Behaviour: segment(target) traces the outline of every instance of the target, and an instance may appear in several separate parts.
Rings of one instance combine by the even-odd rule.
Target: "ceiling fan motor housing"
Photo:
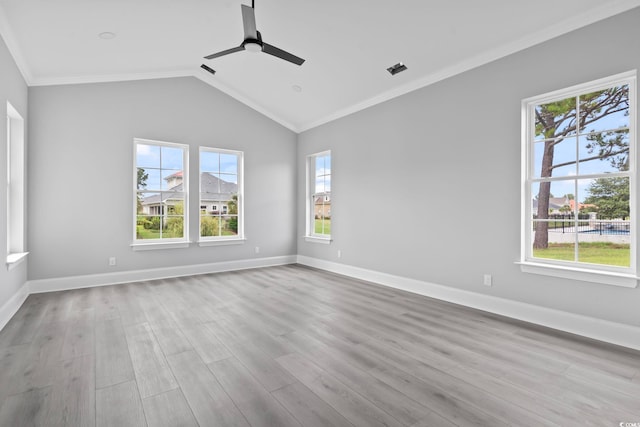
[[[245,50],[252,52],[263,52],[279,58],[297,65],[302,65],[305,60],[272,45],[267,44],[262,41],[262,37],[260,33],[256,28],[255,17],[255,9],[252,1],[252,6],[241,5],[244,31],[244,39],[240,46],[206,56],[205,59],[212,59],[240,51]]]

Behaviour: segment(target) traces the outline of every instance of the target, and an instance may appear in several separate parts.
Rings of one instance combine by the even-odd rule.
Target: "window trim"
[[[190,245],[189,235],[189,145],[171,142],[138,138],[134,138],[132,162],[133,180],[133,219],[132,223],[133,227],[133,239],[130,246],[135,251],[162,249],[184,248]],[[154,239],[136,239],[137,223],[137,196],[138,192],[137,183],[137,148],[138,144],[152,145],[179,148],[183,150],[183,192],[184,197],[183,218],[183,238]],[[154,193],[157,190],[147,190]]]
[[[217,246],[239,244],[243,244],[246,240],[244,232],[244,151],[217,148],[209,146],[199,146],[198,153],[198,199],[199,205],[202,205],[201,196],[202,192],[201,167],[200,156],[203,151],[212,152],[222,154],[229,154],[236,155],[238,159],[237,188],[237,197],[238,211],[237,215],[238,221],[238,225],[237,234],[233,236],[201,236],[201,222],[202,214],[198,211],[198,245],[202,247],[209,246]],[[221,205],[215,204],[216,208],[220,207],[220,216],[223,216],[222,207],[229,208],[225,205]]]
[[[521,106],[521,250],[519,264],[522,272],[558,277],[610,285],[635,288],[639,279],[637,272],[637,229],[638,225],[636,205],[636,192],[638,163],[636,124],[638,111],[637,100],[637,74],[634,70],[532,97],[523,100]],[[621,267],[582,263],[576,261],[566,262],[532,257],[532,235],[531,231],[532,205],[531,187],[533,174],[533,150],[531,136],[535,125],[532,110],[537,105],[583,94],[621,84],[629,84],[629,103],[632,114],[629,115],[629,151],[630,167],[628,171],[630,198],[629,202],[630,212],[630,267]]]
[[[333,179],[333,159],[331,154],[331,150],[325,150],[323,151],[307,155],[306,160],[306,187],[305,203],[306,207],[305,212],[305,234],[304,238],[306,242],[314,243],[329,244],[333,241],[332,234],[322,235],[315,233],[315,198],[322,194],[325,198],[328,194],[330,198],[333,191],[317,193],[315,191],[315,159],[318,157],[329,156],[331,159],[331,176]]]
[[[6,106],[6,153],[7,157],[6,194],[6,254],[6,261],[7,269],[10,270],[25,260],[29,252],[26,249],[26,163],[25,128],[24,119],[8,100]]]

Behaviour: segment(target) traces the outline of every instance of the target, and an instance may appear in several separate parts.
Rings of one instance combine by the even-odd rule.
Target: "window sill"
[[[201,240],[197,242],[200,247],[217,246],[234,245],[244,244],[246,240],[245,238],[234,238],[232,239],[207,240]]]
[[[590,282],[636,289],[639,278],[633,274],[591,270],[564,266],[558,266],[546,264],[527,261],[515,262],[520,265],[522,272],[563,278]]]
[[[324,244],[330,244],[333,240],[329,237],[306,236],[305,236],[304,238],[306,242]]]
[[[185,248],[189,247],[191,242],[187,241],[175,242],[164,242],[142,243],[135,243],[131,244],[132,250],[136,251],[159,250],[168,249]]]
[[[24,261],[25,261],[29,252],[22,252],[20,253],[12,253],[8,254],[6,259],[7,269],[11,270]]]

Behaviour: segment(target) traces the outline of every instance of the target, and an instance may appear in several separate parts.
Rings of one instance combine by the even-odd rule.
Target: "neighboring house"
[[[562,197],[549,197],[549,214],[561,214],[570,211],[570,207],[573,200],[571,200],[566,196]],[[532,204],[534,213],[537,213],[538,205],[538,200],[534,199]]]
[[[580,211],[586,208],[589,208],[594,209],[598,207],[594,204],[590,204],[580,203],[578,201],[578,210]],[[572,212],[575,208],[575,205],[576,201],[574,200],[570,200],[570,208]]]
[[[315,198],[314,205],[314,214],[317,219],[324,217],[325,218],[330,218],[331,214],[331,201],[330,196],[319,196]]]
[[[205,172],[201,174],[201,187],[200,212],[213,215],[226,214],[229,210],[229,204],[237,194],[237,184],[222,180],[215,176]],[[170,193],[162,193],[148,197],[141,199],[142,215],[160,215],[171,214],[174,206],[183,201]],[[164,178],[170,191],[182,191],[183,179],[182,170]]]
[[[576,205],[576,201],[565,196],[563,197],[550,197],[549,202],[549,214],[566,214],[574,211]],[[593,204],[587,204],[578,202],[578,209],[579,211],[585,208],[596,208],[597,206]],[[538,205],[538,200],[534,199],[532,204],[534,213],[537,213]]]

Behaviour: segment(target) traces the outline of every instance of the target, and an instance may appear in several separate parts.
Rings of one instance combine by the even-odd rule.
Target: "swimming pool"
[[[629,235],[630,231],[625,229],[605,228],[601,229],[579,230],[579,233],[591,234],[616,235]]]

